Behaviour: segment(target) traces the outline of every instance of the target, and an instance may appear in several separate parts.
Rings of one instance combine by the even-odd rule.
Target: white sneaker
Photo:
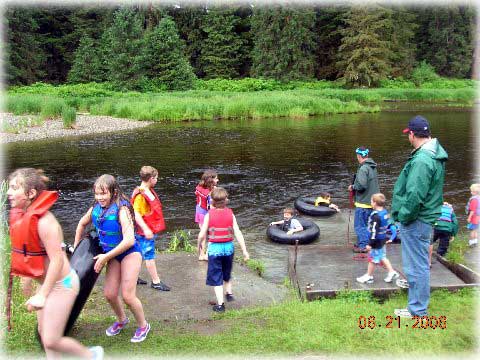
[[[472,246],[470,247],[477,245],[478,241],[477,239],[469,239],[469,246]]]
[[[368,275],[368,273],[360,277],[358,277],[357,276],[356,281],[360,283],[370,284],[374,282],[373,276]]]
[[[408,311],[409,310],[405,308],[403,309],[395,309],[394,312],[395,315],[400,317],[403,318],[412,318],[412,314]]]
[[[396,285],[401,288],[405,288],[408,289],[409,287],[408,281],[405,279],[397,279],[396,281]]]
[[[392,282],[392,280],[399,278],[399,274],[395,271],[392,271],[391,273],[390,271],[384,279],[385,282],[390,283]]]
[[[104,350],[102,346],[93,346],[95,347],[90,347],[89,350],[93,353],[92,360],[103,360],[104,356]]]

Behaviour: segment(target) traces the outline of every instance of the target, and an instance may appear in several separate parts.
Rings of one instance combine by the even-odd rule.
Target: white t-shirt
[[[301,223],[297,220],[298,219],[292,218],[290,223],[289,230],[294,230],[302,228],[302,227]]]

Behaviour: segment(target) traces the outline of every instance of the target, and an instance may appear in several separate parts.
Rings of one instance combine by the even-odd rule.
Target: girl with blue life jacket
[[[440,217],[436,220],[433,226],[433,237],[429,249],[429,260],[430,268],[432,263],[433,243],[439,240],[439,245],[437,251],[439,255],[443,256],[447,253],[450,241],[453,241],[453,237],[457,234],[458,230],[458,222],[455,214],[452,205],[447,202],[444,202],[441,209],[441,213]]]
[[[86,226],[92,222],[97,232],[100,244],[105,252],[95,257],[96,261],[93,269],[99,273],[106,264],[106,270],[104,290],[104,295],[115,313],[117,321],[105,331],[107,336],[116,336],[129,322],[119,296],[120,288],[123,300],[133,313],[138,327],[130,342],[139,342],[144,341],[150,329],[150,325],[145,319],[142,304],[136,295],[136,285],[142,262],[142,255],[134,236],[134,212],[129,200],[123,194],[115,178],[105,173],[95,181],[93,188],[95,196],[95,203],[80,220],[76,230],[74,247],[76,247],[83,237]]]
[[[242,250],[245,262],[250,258],[246,248],[244,239],[232,210],[226,206],[228,199],[228,194],[225,189],[218,187],[211,192],[212,206],[205,218],[198,237],[199,244],[208,237],[208,266],[206,284],[214,287],[217,303],[213,307],[213,311],[218,312],[225,312],[224,299],[224,286],[225,288],[227,301],[234,301],[232,290],[231,273],[234,255],[234,250],[233,239],[236,238]]]
[[[375,265],[382,264],[384,265],[388,272],[387,276],[384,279],[385,282],[389,283],[398,278],[399,274],[394,270],[386,255],[385,245],[387,241],[387,230],[390,225],[388,211],[384,208],[386,200],[384,195],[380,193],[372,194],[371,201],[371,205],[373,210],[369,217],[368,221],[369,243],[366,248],[369,251],[368,256],[368,264],[367,273],[360,277],[356,278],[357,282],[362,283],[370,284],[374,282],[373,274],[375,269]]]
[[[477,231],[480,221],[480,184],[472,184],[470,187],[471,194],[472,196],[469,200],[466,207],[466,212],[468,215],[467,221],[468,223],[466,228],[470,230],[469,245],[473,246],[477,245],[478,241],[478,235]]]
[[[22,168],[13,172],[9,177],[8,199],[12,208],[10,215],[10,235],[12,246],[10,277],[10,285],[13,275],[36,279],[40,284],[36,294],[30,297],[26,304],[28,311],[36,311],[39,333],[48,359],[58,358],[59,352],[86,359],[103,359],[103,348],[99,346],[88,349],[73,338],[64,336],[64,331],[79,290],[79,279],[77,273],[71,268],[67,257],[62,247],[63,241],[62,229],[56,218],[49,210],[58,198],[58,193],[54,191],[47,191],[46,183],[48,179],[41,170],[30,168]]]
[[[201,229],[204,219],[210,208],[211,199],[210,195],[211,191],[215,188],[219,181],[218,177],[217,172],[211,169],[207,169],[202,175],[201,180],[195,189],[196,202],[195,221]],[[207,261],[208,257],[206,254],[206,242],[198,243],[198,253],[200,261]]]

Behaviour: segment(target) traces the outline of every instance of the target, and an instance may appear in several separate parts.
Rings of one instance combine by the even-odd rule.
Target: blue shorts
[[[141,254],[141,251],[137,241],[135,241],[134,245],[128,249],[124,252],[116,256],[115,259],[119,262],[121,262],[125,257],[131,253],[138,252]],[[104,251],[104,253],[106,253],[114,249],[114,248],[106,246],[102,246]]]
[[[155,240],[156,236],[155,236],[151,239],[146,239],[145,236],[140,235],[135,233],[135,237],[139,245],[141,252],[143,261],[144,260],[151,260],[155,259]]]
[[[467,229],[470,230],[477,230],[479,225],[477,224],[468,223],[467,225]]]
[[[222,286],[224,281],[227,282],[230,280],[233,263],[234,254],[229,255],[225,255],[221,256],[209,255],[208,258],[208,268],[207,272],[206,285],[213,286]]]
[[[373,248],[369,251],[368,258],[368,262],[370,262],[375,264],[379,264],[383,261],[382,260],[386,258],[386,253],[385,246],[381,247],[383,248],[377,249],[373,249]]]

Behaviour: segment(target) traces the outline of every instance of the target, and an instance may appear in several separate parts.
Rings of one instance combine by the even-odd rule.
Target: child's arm
[[[208,228],[209,220],[209,214],[207,213],[204,218],[204,220],[197,239],[197,246],[199,253],[202,249],[202,244],[205,240],[206,242],[206,237]]]
[[[472,218],[474,214],[474,211],[469,211],[468,217],[467,220],[468,223],[471,223]]]
[[[338,206],[334,204],[330,204],[329,207],[330,208],[331,208],[337,211],[338,212],[340,212],[340,210]]]
[[[244,261],[250,260],[249,259],[249,254],[247,251],[243,235],[238,226],[235,216],[233,214],[233,223],[234,233],[235,237],[238,242],[240,246],[244,257]]]
[[[283,224],[284,222],[284,220],[279,220],[281,221],[271,222],[269,226],[278,225]]]
[[[47,253],[49,263],[45,278],[38,292],[27,301],[26,303],[28,311],[38,310],[44,307],[47,296],[49,295],[58,278],[64,264],[65,255],[62,248],[63,234],[60,225],[54,216],[49,212],[48,212],[38,220],[38,233]]]
[[[90,224],[92,220],[91,215],[93,208],[92,206],[87,212],[80,220],[77,226],[75,236],[74,244],[74,248],[76,248],[83,237],[85,228],[87,226]]]
[[[135,216],[135,221],[139,227],[143,230],[146,239],[152,239],[154,235],[150,228],[148,226],[145,222],[141,214],[135,210],[134,212]]]
[[[102,270],[103,266],[110,260],[121,254],[130,248],[135,244],[133,220],[130,214],[130,212],[126,206],[122,206],[119,211],[119,220],[122,230],[122,234],[123,238],[121,242],[113,249],[106,253],[95,256],[96,262],[94,266],[94,270],[98,273]]]
[[[304,229],[300,222],[298,220],[294,222],[294,229],[289,230],[287,231],[287,235],[292,235],[294,233],[299,232],[304,230]],[[295,219],[292,219],[292,223],[294,221]]]

